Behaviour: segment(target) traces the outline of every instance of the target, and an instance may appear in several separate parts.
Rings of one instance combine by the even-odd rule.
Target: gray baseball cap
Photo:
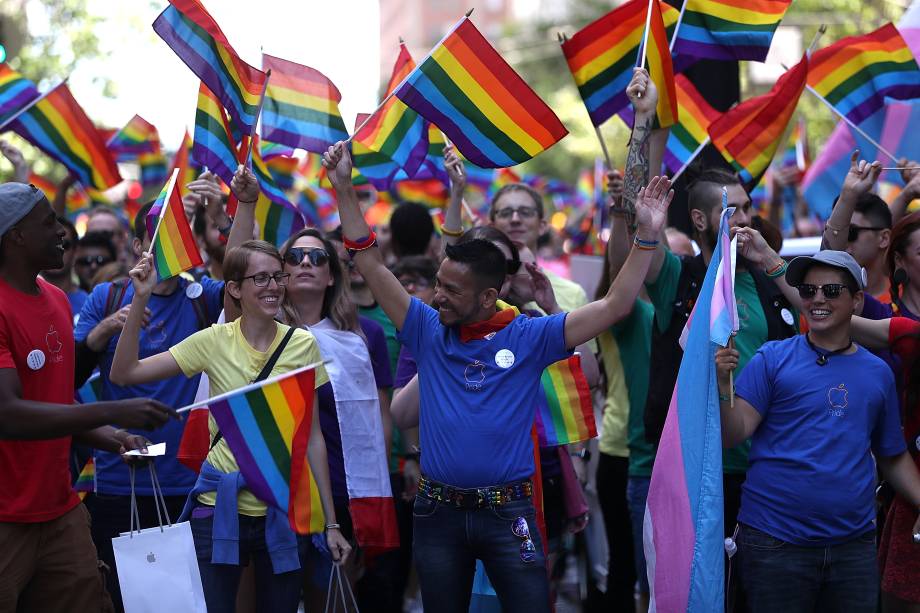
[[[813,265],[817,264],[842,269],[850,274],[860,290],[864,290],[867,284],[867,273],[849,253],[843,251],[829,250],[823,250],[812,256],[802,256],[794,258],[789,264],[785,277],[788,284],[796,286],[802,283],[807,272]]]
[[[0,241],[8,230],[28,214],[41,200],[46,198],[45,194],[34,185],[14,182],[0,184]]]

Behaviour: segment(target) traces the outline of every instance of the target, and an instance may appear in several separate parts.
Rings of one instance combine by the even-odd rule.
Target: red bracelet
[[[376,243],[377,237],[375,232],[371,231],[367,237],[354,241],[351,240],[346,237],[343,237],[343,242],[346,249],[350,251],[360,251],[368,249]]]

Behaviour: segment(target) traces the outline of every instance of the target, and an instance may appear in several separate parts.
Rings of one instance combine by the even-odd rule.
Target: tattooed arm
[[[656,174],[661,170],[663,154],[669,131],[668,129],[653,129],[655,120],[658,95],[656,87],[645,69],[636,68],[626,91],[635,111],[634,125],[628,151],[625,170],[623,202],[631,235],[635,230],[634,221],[635,203],[640,189],[648,184],[654,168]],[[666,242],[662,236],[646,277],[646,282],[650,283],[657,279],[664,259],[664,246]]]

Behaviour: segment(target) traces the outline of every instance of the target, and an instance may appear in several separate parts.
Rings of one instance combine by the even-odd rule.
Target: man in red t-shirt
[[[68,457],[72,437],[85,444],[110,451],[144,448],[145,440],[107,425],[112,423],[125,428],[153,429],[162,425],[174,412],[160,403],[147,399],[74,405],[74,344],[69,303],[65,294],[39,277],[38,272],[62,266],[64,231],[44,194],[34,186],[17,183],[0,184],[0,471],[4,481],[0,491],[0,611],[33,612],[100,611],[111,605],[98,571],[96,552],[89,532],[89,516],[71,486]]]

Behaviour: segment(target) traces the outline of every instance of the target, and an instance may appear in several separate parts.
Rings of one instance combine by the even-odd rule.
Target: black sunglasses
[[[844,289],[851,289],[845,284],[834,284],[827,284],[820,286],[809,284],[801,284],[797,286],[799,296],[803,299],[813,299],[816,295],[819,288],[826,299],[831,300],[838,298]]]
[[[305,258],[309,260],[310,264],[315,267],[323,266],[329,262],[330,257],[327,251],[321,248],[308,249],[293,247],[288,249],[284,256],[284,261],[292,266],[296,266],[301,264]]]
[[[850,224],[848,232],[848,242],[855,242],[858,238],[860,232],[865,231],[880,231],[888,228],[880,227],[867,227],[855,225]]]
[[[89,266],[93,265],[102,266],[113,261],[111,258],[103,255],[96,255],[94,256],[84,256],[76,259],[74,263],[78,266]]]

